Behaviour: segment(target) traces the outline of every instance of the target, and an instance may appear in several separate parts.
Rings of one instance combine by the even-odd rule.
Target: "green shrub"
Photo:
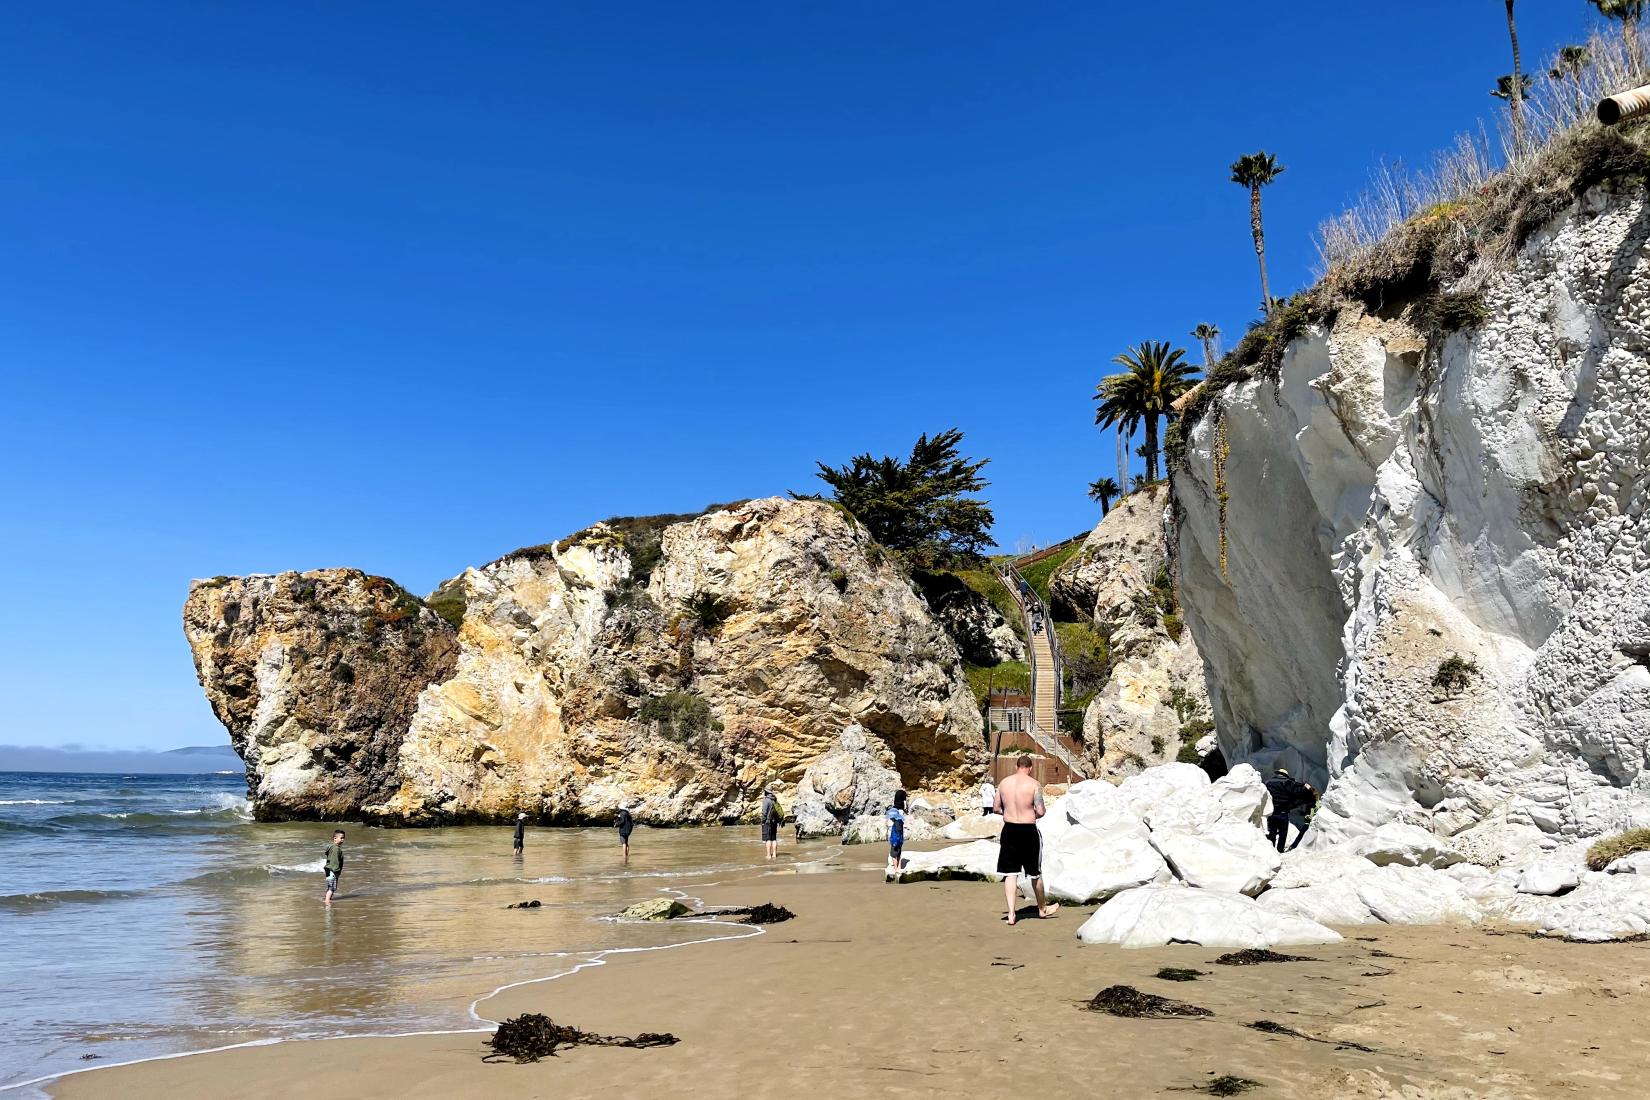
[[[827,574],[829,580],[839,593],[845,592],[849,582],[849,577],[846,571],[839,567],[832,567]]]
[[[1054,573],[1081,551],[1086,534],[1075,537],[1057,551],[1020,569],[1019,573],[1046,604],[1050,598],[1050,581]]]
[[[1110,675],[1110,659],[1108,638],[1088,623],[1056,623],[1054,629],[1059,640],[1064,666],[1068,698],[1085,700],[1104,686]]]
[[[1627,831],[1595,842],[1588,850],[1586,857],[1587,866],[1594,871],[1603,871],[1611,862],[1636,852],[1650,851],[1650,828],[1641,828]]]
[[[702,631],[713,634],[720,628],[731,615],[734,609],[732,602],[726,598],[714,592],[702,591],[693,594],[682,601],[682,610],[686,618]]]
[[[637,711],[637,719],[652,726],[660,736],[680,744],[687,744],[699,737],[722,732],[724,724],[715,719],[707,701],[697,694],[690,692],[672,692],[647,699]]]
[[[1151,739],[1152,750],[1154,754],[1161,755],[1166,747],[1166,739],[1160,735],[1154,735]]]
[[[436,589],[425,602],[439,616],[456,629],[461,627],[467,610],[467,600],[465,594],[465,586],[461,578],[455,578],[445,582]]]
[[[1065,709],[1057,712],[1057,725],[1061,731],[1076,739],[1081,739],[1084,731],[1084,711],[1080,709]]]
[[[1184,628],[1183,620],[1178,613],[1167,613],[1162,616],[1162,625],[1170,638],[1177,643],[1181,638]]]
[[[1452,697],[1457,695],[1469,685],[1471,677],[1479,673],[1479,669],[1474,661],[1462,658],[1459,654],[1453,654],[1441,662],[1431,681],[1433,687]]]
[[[1177,762],[1195,764],[1201,764],[1202,757],[1195,748],[1195,742],[1183,741],[1179,748],[1176,758]]]
[[[989,689],[1014,689],[1028,693],[1030,686],[1030,669],[1024,662],[1011,661],[992,666],[964,665],[965,673],[978,705],[984,710],[987,704]]]

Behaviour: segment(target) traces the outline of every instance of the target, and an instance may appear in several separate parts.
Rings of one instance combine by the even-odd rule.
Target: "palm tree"
[[[1221,331],[1218,327],[1210,323],[1200,323],[1189,333],[1201,343],[1204,356],[1203,368],[1206,374],[1212,367],[1215,357],[1215,350]]]
[[[1623,35],[1635,64],[1638,56],[1637,43],[1637,24],[1649,4],[1650,0],[1588,0],[1602,15],[1620,21],[1623,26]]]
[[[1524,146],[1524,129],[1522,101],[1529,86],[1529,79],[1522,74],[1520,53],[1514,15],[1514,0],[1505,0],[1506,18],[1511,44],[1513,67],[1509,86],[1519,88],[1519,95],[1509,98],[1513,136],[1514,155],[1520,153]]]
[[[1263,295],[1263,305],[1266,315],[1270,317],[1272,305],[1265,264],[1261,195],[1261,188],[1273,182],[1286,169],[1279,165],[1271,154],[1263,151],[1241,157],[1231,165],[1231,181],[1250,190],[1250,216],[1252,233],[1259,266]]]
[[[1521,119],[1520,104],[1525,97],[1533,83],[1532,77],[1525,75],[1521,76],[1521,88],[1516,97],[1513,92],[1514,84],[1512,74],[1503,74],[1497,78],[1497,87],[1489,93],[1495,97],[1509,101],[1516,118]],[[1519,140],[1517,136],[1517,128],[1521,125],[1521,121],[1515,121],[1515,143]]]
[[[1583,45],[1568,45],[1561,48],[1555,60],[1554,67],[1548,71],[1548,76],[1555,81],[1576,80],[1588,60],[1588,48]]]
[[[1143,425],[1145,438],[1146,481],[1157,481],[1158,435],[1158,417],[1172,415],[1172,403],[1190,388],[1195,368],[1184,360],[1184,349],[1171,349],[1169,343],[1146,341],[1115,357],[1113,361],[1126,369],[1122,372],[1108,376],[1097,388],[1096,400],[1100,402],[1095,421],[1103,427],[1113,424]],[[1126,470],[1120,470],[1121,477],[1127,477]]]
[[[1111,501],[1119,495],[1119,489],[1118,482],[1110,477],[1103,477],[1090,483],[1087,495],[1101,506],[1103,515],[1109,511]]]

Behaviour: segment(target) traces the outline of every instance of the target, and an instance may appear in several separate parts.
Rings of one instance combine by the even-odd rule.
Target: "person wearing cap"
[[[513,845],[514,855],[519,856],[523,855],[527,814],[523,812],[518,814],[515,826]]]
[[[1316,802],[1316,793],[1312,787],[1293,778],[1285,768],[1279,766],[1264,784],[1271,798],[1271,809],[1266,819],[1268,841],[1272,843],[1280,853],[1286,850],[1290,816],[1295,810],[1307,807]]]
[[[771,860],[776,858],[778,845],[778,829],[784,815],[778,800],[774,786],[770,785],[764,792],[760,811],[761,837],[765,847],[765,858]]]

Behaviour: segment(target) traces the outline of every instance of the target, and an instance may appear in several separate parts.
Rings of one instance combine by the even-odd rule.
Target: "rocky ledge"
[[[605,822],[622,801],[645,823],[670,824],[748,821],[766,784],[789,787],[854,724],[904,787],[945,793],[973,782],[983,764],[982,724],[956,644],[909,582],[850,518],[826,503],[769,498],[697,515],[598,525],[560,542],[518,551],[451,579],[422,601],[388,580],[345,569],[196,581],[184,608],[184,624],[203,689],[245,762],[255,812],[263,819],[349,817],[398,824],[507,820],[523,810],[542,822]]]

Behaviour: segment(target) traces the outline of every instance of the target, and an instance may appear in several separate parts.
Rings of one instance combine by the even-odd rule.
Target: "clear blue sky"
[[[0,647],[0,742],[164,747],[224,740],[197,688],[178,618],[189,577],[349,564],[423,590],[465,567],[613,514],[689,510],[717,500],[812,488],[813,461],[905,449],[918,432],[958,425],[989,466],[1001,546],[1057,540],[1094,522],[1085,484],[1111,471],[1113,447],[1092,427],[1091,391],[1114,353],[1143,338],[1180,340],[1203,319],[1237,337],[1259,301],[1244,193],[1226,179],[1233,157],[1264,146],[1289,167],[1265,196],[1273,288],[1285,294],[1309,281],[1312,228],[1362,186],[1381,158],[1419,160],[1500,107],[1485,92],[1509,65],[1502,5],[1494,0],[1145,4],[845,3],[645,4],[149,3],[20,3],[0,13],[0,459],[6,600]],[[1520,11],[1527,63],[1582,35],[1593,14],[1583,0],[1525,0]]]

